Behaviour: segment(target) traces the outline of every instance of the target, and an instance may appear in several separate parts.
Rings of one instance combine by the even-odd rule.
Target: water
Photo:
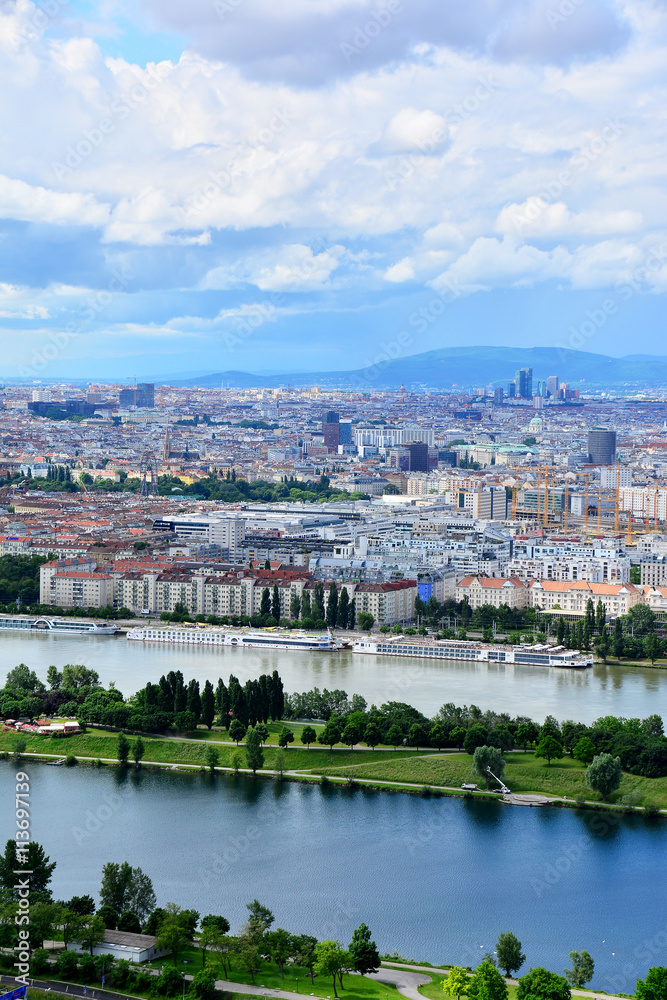
[[[431,717],[443,703],[470,704],[543,720],[547,714],[588,723],[605,714],[642,718],[655,712],[667,719],[667,670],[599,665],[587,671],[500,664],[478,664],[462,661],[436,662],[352,654],[351,650],[334,653],[182,646],[128,641],[123,637],[49,636],[2,632],[0,636],[0,676],[17,663],[25,662],[45,680],[48,664],[82,663],[97,670],[104,685],[112,681],[126,696],[170,670],[181,669],[186,679],[196,677],[201,683],[234,673],[242,681],[278,669],[287,691],[302,691],[314,687],[341,688],[364,696],[369,704],[395,700],[406,701]]]
[[[52,885],[56,897],[98,892],[103,864],[109,860],[140,865],[152,878],[159,905],[170,902],[228,916],[235,931],[247,915],[244,904],[256,897],[275,912],[276,926],[349,942],[354,928],[363,921],[369,925],[380,948],[425,960],[475,965],[486,951],[493,951],[498,932],[511,929],[522,940],[528,966],[543,965],[559,973],[568,963],[568,951],[587,949],[596,962],[595,989],[633,993],[635,981],[653,965],[667,965],[666,871],[667,823],[569,810],[517,808],[491,802],[423,798],[384,792],[315,787],[257,779],[128,771],[52,768],[31,762],[32,835],[58,863]],[[0,843],[13,834],[14,764],[0,761]]]

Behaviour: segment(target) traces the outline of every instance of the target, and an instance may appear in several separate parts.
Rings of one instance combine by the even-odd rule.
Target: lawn
[[[472,773],[472,757],[466,754],[436,755],[431,754],[391,760],[380,760],[351,767],[347,765],[339,768],[317,768],[318,773],[396,782],[405,782],[423,785],[458,787],[465,781],[475,781],[484,789],[484,781]],[[584,784],[585,766],[569,758],[552,762],[550,766],[530,753],[515,752],[505,754],[506,763],[505,782],[513,792],[537,792],[549,795],[572,797],[583,796],[594,801],[597,797]],[[612,802],[620,802],[626,796],[632,796],[637,805],[648,801],[667,809],[667,777],[650,779],[624,773],[620,789],[611,798]]]
[[[432,982],[418,988],[419,993],[431,1000],[445,1000],[445,995],[442,989],[442,984],[444,976],[432,973]],[[515,1000],[517,987],[513,985],[507,985],[508,995],[508,1000]]]
[[[333,998],[332,981],[317,975],[313,986],[306,969],[293,965],[286,965],[285,970],[285,979],[282,978],[279,968],[273,963],[262,961],[260,971],[255,974],[255,985],[269,989],[279,989],[327,998]],[[345,974],[343,980],[344,985],[342,992],[337,982],[337,990],[342,1000],[380,1000],[391,991],[393,998],[399,997],[395,987],[385,985],[359,975]],[[202,968],[201,950],[190,947],[184,949],[176,967],[188,975],[194,974]],[[230,970],[230,982],[252,985],[251,977],[238,963],[233,955]],[[174,963],[168,958],[162,958],[148,963],[151,967],[160,968]],[[207,967],[213,967],[217,965],[215,952],[207,951]]]

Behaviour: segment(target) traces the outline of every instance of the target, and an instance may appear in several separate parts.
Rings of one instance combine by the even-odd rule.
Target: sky
[[[227,370],[271,372],[342,370],[440,347],[468,345],[565,346],[607,355],[667,354],[664,333],[667,272],[666,124],[667,0],[306,0],[0,0],[0,378],[173,376]]]

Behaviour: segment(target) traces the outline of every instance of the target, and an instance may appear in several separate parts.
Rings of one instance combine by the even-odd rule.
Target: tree
[[[238,747],[240,741],[244,739],[248,728],[238,719],[234,718],[230,725],[229,732],[231,739],[235,740]]]
[[[340,742],[342,730],[341,720],[332,715],[326,724],[322,732],[318,735],[317,739],[322,745],[327,745],[332,749],[335,744]]]
[[[127,764],[131,747],[130,742],[122,731],[118,736],[117,741],[117,758],[120,764],[124,766]]]
[[[221,931],[219,927],[213,924],[208,924],[204,926],[202,921],[202,928],[199,937],[199,946],[202,952],[202,969],[206,964],[206,953],[208,949],[214,949],[221,950],[223,937],[226,932]],[[229,924],[227,921],[227,932],[229,929]]]
[[[100,893],[101,906],[110,906],[119,917],[124,912],[128,910],[136,914],[141,921],[145,920],[148,915],[155,909],[156,901],[151,880],[139,867],[133,868],[127,861],[121,864],[110,862],[103,866]]]
[[[402,731],[398,725],[394,724],[389,729],[386,735],[387,743],[397,749],[398,745],[403,743],[404,737]]]
[[[190,931],[191,923],[186,912],[174,903],[167,903],[164,917],[158,928],[156,947],[170,952],[175,966],[177,965],[179,953],[184,946],[190,942],[192,935]]]
[[[30,905],[30,921],[29,925],[30,945],[32,949],[43,948],[45,939],[52,939],[55,926],[59,926],[62,910],[58,904],[37,902]]]
[[[218,748],[208,745],[205,752],[206,763],[212,774],[219,763],[219,757],[220,757]]]
[[[446,995],[455,997],[460,1000],[461,996],[467,995],[470,983],[470,978],[466,969],[461,967],[453,966],[449,971],[448,975],[442,980],[442,988]]]
[[[334,997],[339,1000],[336,988],[336,979],[347,967],[349,959],[348,953],[341,947],[339,942],[330,939],[326,939],[318,943],[316,950],[317,958],[316,967],[318,973],[332,977]]]
[[[277,964],[283,979],[285,978],[284,968],[287,961],[292,955],[294,948],[294,940],[290,934],[284,929],[279,928],[275,931],[264,934],[264,946],[267,950],[272,960]]]
[[[83,916],[91,915],[95,913],[95,901],[91,895],[85,895],[81,896],[73,896],[66,904],[67,908],[73,912]]]
[[[279,775],[282,779],[283,773],[286,769],[286,759],[285,752],[280,748],[276,753],[274,757],[274,770],[278,772]]]
[[[98,915],[80,918],[74,939],[81,944],[82,948],[87,948],[91,957],[93,948],[104,940],[106,928],[104,920]]]
[[[317,738],[317,734],[314,728],[310,726],[305,726],[301,734],[301,740],[302,744],[309,748],[310,744],[314,743]]]
[[[366,725],[363,740],[373,751],[377,745],[382,742],[382,735],[378,725],[372,721]]]
[[[347,630],[349,617],[349,594],[346,587],[342,587],[338,601],[337,616],[336,623],[339,628]]]
[[[201,919],[200,924],[202,929],[213,927],[221,934],[225,934],[229,932],[230,928],[230,923],[228,919],[221,915],[208,914]]]
[[[30,902],[50,902],[52,897],[49,886],[57,863],[51,861],[38,841],[30,841],[24,850],[12,837],[6,843],[4,852],[0,859],[0,902],[6,903],[20,900],[15,871],[24,871],[29,874],[20,876],[22,881],[29,880]],[[20,817],[17,810],[18,821],[22,821]]]
[[[263,768],[264,764],[264,756],[262,746],[261,734],[257,732],[256,728],[251,728],[247,733],[245,745],[246,747],[246,757],[247,767],[252,770],[254,776],[257,770]]]
[[[269,616],[271,613],[271,598],[269,588],[265,587],[262,591],[260,606],[260,615],[265,616]]]
[[[216,976],[215,971],[203,968],[194,974],[188,993],[188,996],[196,1000],[213,1000],[216,994]]]
[[[562,759],[565,754],[561,742],[552,736],[543,736],[534,752],[534,757],[546,759],[549,767],[552,759]]]
[[[275,582],[272,590],[271,613],[272,617],[279,623],[281,616],[281,609],[280,592],[277,584]]]
[[[613,640],[613,647],[614,655],[619,659],[623,656],[624,650],[624,639],[622,621],[620,617],[615,619],[614,623]]]
[[[595,648],[598,655],[605,663],[610,649],[610,641],[608,633],[604,629],[595,643]]]
[[[242,966],[251,976],[252,984],[255,983],[254,977],[255,973],[259,971],[260,963],[260,952],[256,942],[252,937],[246,934],[242,934],[237,938],[235,950]]]
[[[485,959],[479,965],[470,980],[468,992],[468,996],[477,1000],[507,1000],[508,992],[506,983],[496,967],[495,962]]]
[[[531,970],[519,979],[516,994],[517,1000],[571,1000],[571,991],[566,979],[541,967],[537,967]]]
[[[635,994],[636,1000],[666,1000],[667,996],[667,968],[663,967],[651,967],[644,980],[638,979],[635,989]]]
[[[343,744],[349,746],[351,750],[357,742],[358,743],[362,735],[361,729],[355,720],[349,719],[346,724],[341,735],[340,740]]]
[[[284,726],[280,732],[278,741],[279,745],[282,749],[287,749],[290,743],[294,742],[294,733],[288,727]]]
[[[142,738],[138,737],[135,742],[132,749],[132,755],[136,766],[139,767],[145,753],[145,748]]]
[[[607,799],[609,795],[619,787],[622,776],[622,772],[620,758],[607,753],[603,753],[596,756],[588,766],[585,773],[585,782],[592,790],[600,794],[603,800]]]
[[[265,724],[260,722],[254,727],[260,737],[262,744],[266,743],[269,736],[269,729]]]
[[[314,587],[313,598],[313,616],[316,621],[325,621],[324,593],[324,588],[322,582],[317,582]]]
[[[357,617],[357,622],[360,629],[368,632],[372,629],[375,623],[374,617],[370,612],[360,611]]]
[[[293,956],[297,965],[308,970],[308,974],[311,979],[311,984],[314,984],[315,972],[315,967],[317,960],[317,939],[309,935],[303,934],[294,938],[294,949]]]
[[[525,962],[525,955],[521,950],[521,943],[517,937],[511,932],[502,932],[499,936],[496,947],[497,961],[500,968],[504,969],[507,977],[511,977],[513,973],[518,971]]]
[[[586,764],[590,764],[596,754],[596,750],[595,746],[589,737],[584,736],[578,740],[572,751],[573,758]]]
[[[123,913],[118,921],[117,928],[119,931],[123,931],[131,933],[141,933],[141,926],[137,916],[132,912],[128,910]]]
[[[569,969],[564,970],[567,981],[575,988],[581,988],[592,979],[594,972],[594,961],[591,956],[587,951],[583,950],[580,952],[572,951],[568,954],[573,967]]]
[[[490,788],[490,784],[492,777],[487,768],[489,768],[501,781],[504,774],[505,762],[501,751],[495,747],[486,746],[476,747],[473,756],[473,767],[475,772],[481,777],[485,779],[487,790]]]
[[[473,755],[477,747],[487,745],[488,735],[487,729],[481,725],[473,725],[467,730],[463,744],[463,748],[468,754]]]
[[[216,707],[215,702],[215,693],[211,682],[208,679],[205,683],[203,692],[201,698],[201,721],[205,724],[210,732],[215,716]]]
[[[332,581],[329,586],[327,607],[326,612],[326,622],[330,629],[336,626],[338,613],[338,591],[335,582]]]
[[[654,633],[651,633],[645,637],[643,641],[644,652],[646,657],[649,658],[652,664],[654,663],[660,652],[660,643],[657,637]]]
[[[528,746],[533,744],[539,733],[537,725],[532,722],[524,722],[519,725],[517,729],[514,737],[516,745],[522,748],[526,753]]]
[[[47,670],[47,683],[52,691],[58,691],[62,682],[62,674],[55,665],[50,665]]]
[[[354,931],[349,950],[354,970],[363,975],[377,972],[380,966],[380,957],[376,944],[371,938],[370,929],[363,923]]]

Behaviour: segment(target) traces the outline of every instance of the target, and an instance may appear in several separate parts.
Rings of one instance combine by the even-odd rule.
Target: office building
[[[330,454],[337,452],[340,441],[340,432],[339,413],[332,411],[328,411],[324,416],[322,423],[323,434],[324,438],[324,445]]]
[[[590,464],[604,466],[609,466],[614,464],[616,460],[616,431],[599,428],[592,428],[588,433],[588,460]]]
[[[409,461],[409,471],[425,472],[429,472],[429,446],[424,442],[412,442],[406,446],[410,456]]]
[[[339,444],[344,445],[352,445],[352,423],[350,419],[339,421]]]
[[[515,377],[516,396],[525,399],[531,399],[533,394],[533,372],[532,368],[525,367],[518,370]]]
[[[154,384],[150,383],[139,383],[132,387],[120,390],[119,395],[119,406],[124,407],[133,406],[153,409],[155,404],[154,397]]]
[[[502,387],[495,387],[493,394],[493,401],[494,405],[502,405],[504,398],[504,391]]]
[[[548,395],[554,398],[559,398],[559,383],[557,375],[548,376],[546,383],[547,391]]]

